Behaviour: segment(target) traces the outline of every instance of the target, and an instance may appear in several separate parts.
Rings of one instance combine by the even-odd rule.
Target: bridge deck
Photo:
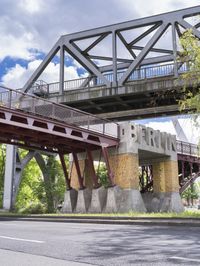
[[[1,142],[14,144],[30,148],[46,150],[54,152],[64,152],[62,153],[79,152],[84,151],[88,149],[92,150],[97,149],[100,147],[108,147],[118,145],[118,125],[115,123],[110,123],[106,120],[100,119],[92,115],[64,106],[50,102],[50,101],[3,87],[1,87],[2,93],[0,112],[0,130],[1,134],[0,139]],[[112,127],[112,136],[109,132],[110,127]]]
[[[178,99],[180,99],[182,95],[183,82],[175,77],[173,72],[175,67],[174,63],[169,64],[159,65],[137,69],[133,72],[127,81],[123,86],[115,86],[107,87],[103,85],[100,79],[94,77],[82,78],[74,80],[69,80],[64,82],[64,90],[61,95],[59,91],[59,82],[47,84],[41,81],[36,83],[32,88],[32,92],[39,96],[49,98],[54,101],[60,103],[76,108],[80,110],[95,114],[100,117],[117,120],[126,120],[135,119],[143,117],[147,118],[148,117],[170,114],[171,115],[179,113]],[[187,63],[179,64],[178,75],[180,75],[189,71]],[[112,85],[113,78],[113,72],[105,75]],[[118,72],[119,78],[124,72],[122,71]],[[86,82],[87,86],[83,87]]]

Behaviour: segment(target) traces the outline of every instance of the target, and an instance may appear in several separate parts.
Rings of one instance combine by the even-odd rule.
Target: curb
[[[62,216],[58,217],[50,216],[46,217],[40,216],[8,216],[4,215],[6,216],[0,216],[0,221],[27,221],[44,222],[77,223],[102,224],[125,225],[143,225],[150,226],[148,225],[157,226],[181,226],[200,227],[200,219],[198,218],[184,218],[180,219],[174,218],[159,218],[155,217],[151,218],[134,217],[136,218],[130,217],[95,217],[84,217]]]

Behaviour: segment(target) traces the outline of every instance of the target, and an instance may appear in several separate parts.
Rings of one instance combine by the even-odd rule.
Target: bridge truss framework
[[[64,83],[65,51],[84,68],[88,73],[88,78],[79,86],[83,88],[87,87],[91,80],[98,79],[98,85],[109,87],[123,86],[128,80],[131,75],[136,69],[149,65],[162,64],[166,62],[175,62],[173,72],[176,77],[178,74],[178,69],[180,66],[177,61],[177,57],[180,49],[179,43],[179,39],[182,35],[185,29],[191,29],[196,37],[200,39],[200,32],[198,29],[200,25],[197,15],[200,15],[200,6],[197,6],[185,9],[154,16],[130,21],[71,34],[61,36],[38,68],[22,89],[26,92],[31,88],[55,55],[59,52],[60,68],[59,82],[60,86],[59,90],[62,95],[64,91]],[[102,43],[106,41],[106,48],[103,53],[108,49],[107,55],[102,55]],[[165,47],[166,40],[162,38],[167,34],[167,39],[168,47]],[[124,70],[123,73],[119,73],[120,70]],[[112,78],[108,75],[112,72]]]

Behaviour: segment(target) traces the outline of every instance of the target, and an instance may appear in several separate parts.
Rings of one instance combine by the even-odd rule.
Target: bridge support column
[[[126,153],[122,154],[118,154],[110,156],[110,162],[111,168],[113,171],[115,179],[115,184],[122,188],[123,189],[135,189],[137,190],[139,186],[138,178],[139,174],[139,163],[138,154],[129,153]]]
[[[110,156],[110,165],[112,170],[114,174],[116,187],[112,188],[108,188],[107,203],[106,202],[105,212],[117,212],[124,213],[132,211],[137,212],[147,212],[141,195],[139,189],[139,163],[138,154],[130,153],[118,153],[118,154]]]
[[[4,209],[9,210],[14,209],[16,199],[19,188],[20,183],[21,181],[22,173],[25,167],[33,157],[35,153],[34,151],[29,151],[25,157],[24,158],[20,158],[20,156],[17,149],[18,149],[17,146],[9,145],[7,145],[6,154],[5,176],[4,181],[4,188],[3,207]]]
[[[92,177],[93,172],[90,167],[90,162],[87,160],[89,159],[79,159],[78,161],[81,175],[83,178],[83,183],[84,187],[91,188],[92,190],[93,186]],[[71,176],[71,187],[77,190],[81,189],[80,188],[78,177],[76,169],[74,162],[71,162]]]
[[[178,166],[177,161],[168,159],[170,160],[164,160],[160,162],[157,162],[153,163],[153,181],[154,193],[153,198],[151,204],[151,211],[164,212],[181,212],[184,210],[183,206],[179,192],[178,168]]]
[[[77,191],[78,191],[77,194],[76,207],[72,210],[79,213],[83,213],[87,212],[90,206],[91,202],[92,193],[92,189],[94,185],[93,181],[94,171],[93,165],[90,164],[93,163],[89,160],[93,157],[90,153],[89,156],[85,154],[77,154],[79,155],[75,155],[76,165],[74,159],[73,161],[71,160],[70,180],[71,187]],[[80,176],[83,180],[82,181],[82,188],[80,185]],[[67,205],[66,200],[63,205]],[[96,185],[97,184],[97,180],[95,180]],[[78,167],[78,172],[77,169],[77,165]]]
[[[15,169],[16,159],[16,151],[17,147],[12,145],[7,145],[6,150],[6,158],[5,167],[4,186],[3,204],[3,208],[6,210],[10,210],[12,205],[12,201],[13,181]]]

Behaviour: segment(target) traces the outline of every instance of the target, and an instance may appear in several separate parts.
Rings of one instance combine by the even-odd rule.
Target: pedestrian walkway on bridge
[[[101,149],[108,169],[110,183],[113,185],[113,179],[108,158],[108,148],[117,146],[119,142],[118,135],[118,124],[101,119],[87,113],[65,106],[60,105],[41,98],[4,87],[1,86],[0,99],[0,142],[15,145],[30,150],[30,151],[21,163],[14,162],[18,157],[16,149],[10,148],[7,152],[7,159],[9,156],[11,160],[7,160],[7,171],[5,175],[5,191],[8,191],[8,195],[4,195],[8,200],[8,208],[12,207],[16,198],[20,182],[22,172],[26,164],[35,156],[38,160],[38,164],[42,165],[42,157],[35,153],[34,150],[39,150],[59,154],[65,176],[67,188],[71,189],[70,181],[64,159],[64,155],[72,153],[75,162],[80,188],[84,188],[83,181],[83,177],[81,176],[79,163],[77,157],[77,153],[83,152],[87,152],[89,159],[90,167],[95,188],[99,186],[97,177],[94,168],[92,154],[93,150]],[[13,199],[11,201],[11,191]],[[112,127],[112,131],[108,130]],[[14,191],[12,187],[14,185]],[[12,176],[14,174],[15,178]]]
[[[130,21],[61,36],[49,52],[44,60],[24,86],[22,90],[36,93],[38,95],[51,98],[55,102],[62,103],[81,110],[91,113],[96,114],[100,117],[121,121],[135,119],[139,117],[151,117],[165,115],[173,115],[179,113],[178,101],[183,95],[182,89],[185,83],[180,79],[182,74],[190,71],[190,63],[188,59],[182,58],[180,40],[183,35],[185,30],[191,29],[195,37],[200,39],[199,22],[200,6],[197,6],[150,17],[137,19]],[[41,76],[45,69],[53,58],[56,58],[60,65],[60,73],[54,83],[48,84],[44,81],[41,81]],[[68,58],[78,65],[85,77],[71,81],[64,73],[66,62]],[[190,83],[186,88],[194,90]]]

